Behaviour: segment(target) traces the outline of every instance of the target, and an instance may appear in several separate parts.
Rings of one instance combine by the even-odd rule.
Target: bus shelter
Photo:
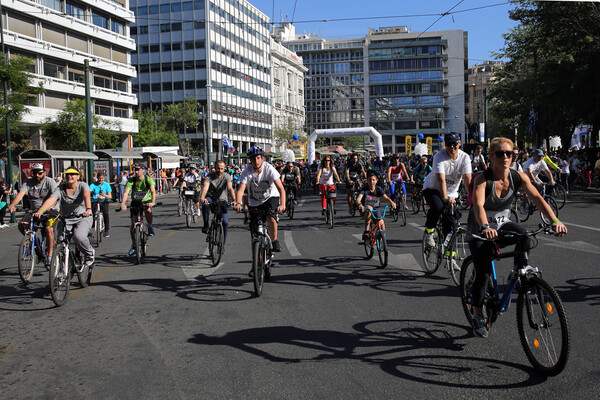
[[[36,163],[41,163],[45,167],[48,177],[56,178],[63,171],[70,166],[75,166],[81,171],[82,181],[88,182],[87,171],[87,163],[99,159],[95,154],[87,152],[58,150],[45,150],[33,149],[22,152],[19,156],[19,185],[31,176],[31,166]]]
[[[142,155],[146,164],[149,169],[153,170],[156,174],[155,178],[158,186],[158,190],[161,191],[164,184],[166,184],[166,176],[161,176],[163,171],[169,169],[179,168],[183,162],[187,161],[187,157],[178,155],[179,154],[168,152],[144,152]]]
[[[103,150],[98,150],[93,153],[98,156],[98,161],[94,161],[94,173],[102,172],[105,174],[107,182],[112,183],[113,177],[116,174],[120,174],[122,170],[130,170],[137,161],[143,159],[142,154],[134,152],[124,151],[118,151],[110,149]]]

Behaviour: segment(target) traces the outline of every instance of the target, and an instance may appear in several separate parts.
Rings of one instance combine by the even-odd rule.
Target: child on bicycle
[[[357,199],[359,206],[359,211],[364,213],[365,229],[363,233],[363,240],[368,240],[368,234],[370,229],[371,219],[372,219],[371,212],[366,212],[366,209],[376,210],[380,207],[381,199],[385,200],[387,202],[395,209],[396,205],[393,200],[389,198],[381,187],[377,185],[378,179],[378,174],[376,170],[370,169],[367,173],[367,182],[361,191]],[[373,213],[376,218],[381,221],[381,229],[385,231],[385,225],[383,220],[381,211],[374,211]]]
[[[400,162],[398,155],[394,155],[392,158],[391,163],[386,172],[390,188],[391,195],[394,200],[397,196],[396,191],[401,190],[405,206],[406,204],[406,188],[404,183],[403,176],[409,177],[404,163]]]

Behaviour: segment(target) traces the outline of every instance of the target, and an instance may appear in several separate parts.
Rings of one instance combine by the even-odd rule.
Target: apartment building
[[[132,35],[137,41],[138,47],[132,58],[139,74],[134,83],[134,90],[139,96],[140,108],[160,109],[167,104],[180,103],[186,98],[193,98],[197,100],[196,110],[201,120],[198,126],[179,133],[181,137],[197,144],[206,143],[213,160],[226,154],[227,150],[222,148],[222,137],[226,136],[238,152],[245,152],[251,145],[270,146],[272,137],[270,46],[269,18],[245,0],[195,0],[191,1],[157,0],[130,0],[130,9],[136,14],[136,22],[132,29]]]
[[[485,61],[484,63],[476,64],[468,68],[467,90],[465,101],[465,118],[470,127],[474,127],[476,132],[481,132],[482,126],[485,128],[489,121],[488,110],[491,104],[488,95],[488,91],[490,84],[494,81],[496,72],[504,68],[504,63],[500,61]]]
[[[27,106],[30,112],[24,115],[24,125],[30,129],[32,141],[36,147],[45,148],[39,129],[41,123],[59,113],[68,100],[85,98],[84,73],[84,61],[88,59],[91,69],[91,96],[94,103],[93,112],[112,123],[115,130],[121,133],[123,142],[131,134],[138,132],[137,120],[132,119],[132,109],[137,103],[137,98],[132,92],[131,79],[137,75],[130,62],[130,54],[135,48],[135,42],[129,35],[129,26],[136,21],[133,12],[128,10],[127,0],[2,0],[4,40],[8,56],[12,58],[18,55],[26,56],[32,60],[29,72],[34,76],[33,85],[42,83],[45,91],[37,100],[37,105]]]

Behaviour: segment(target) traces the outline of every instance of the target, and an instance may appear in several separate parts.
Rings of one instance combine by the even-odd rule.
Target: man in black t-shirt
[[[364,169],[362,165],[358,160],[358,154],[352,154],[346,168],[346,184],[349,208],[351,211],[353,207],[352,203],[353,189],[354,182],[359,182],[362,178],[366,178],[366,174]]]

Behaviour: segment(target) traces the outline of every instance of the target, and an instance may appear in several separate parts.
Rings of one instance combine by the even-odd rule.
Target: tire
[[[557,183],[552,187],[551,192],[551,196],[556,200],[558,207],[558,209],[562,209],[564,206],[566,202],[566,191],[564,187],[559,183]]]
[[[474,268],[474,264],[471,256],[468,256],[463,262],[461,266],[459,282],[459,287],[463,311],[470,327],[474,327],[473,320],[473,299],[471,289],[471,287],[474,281],[476,272]],[[493,296],[494,290],[492,281],[490,278],[485,297],[483,308],[487,310],[488,300]],[[489,329],[490,324],[487,315],[483,314],[486,318],[486,325]]]
[[[349,212],[352,217],[354,217],[356,214],[357,208],[356,204],[356,200],[353,195],[352,200],[352,205]]]
[[[80,286],[84,288],[88,286],[91,279],[91,270],[87,267],[83,267],[82,271],[76,273]],[[75,249],[78,258],[77,262],[79,262],[83,263],[83,260],[80,253],[79,249]]]
[[[555,376],[562,372],[566,365],[569,356],[570,346],[570,338],[569,327],[565,311],[559,296],[551,285],[539,277],[533,277],[521,283],[517,303],[517,323],[520,340],[526,355],[533,367],[540,373],[547,376]]]
[[[95,226],[93,230],[93,239],[94,247],[98,248],[100,244],[101,238],[100,240],[101,234],[100,218],[98,214],[95,222]]]
[[[512,208],[511,209],[511,214],[510,219],[512,222],[519,223],[521,222],[519,217],[514,207]]]
[[[55,304],[60,307],[65,304],[68,299],[70,288],[71,275],[70,270],[70,265],[68,266],[66,276],[64,273],[63,265],[66,260],[66,254],[68,250],[64,243],[60,243],[55,249],[52,256],[49,277],[49,282],[51,297]]]
[[[406,206],[405,202],[403,197],[400,198],[403,199],[399,202],[401,203],[400,208],[401,217],[402,223],[401,221],[401,226],[406,226],[407,222],[406,211],[405,205]]]
[[[392,214],[392,218],[393,222],[397,222],[399,217],[400,207],[400,206],[397,201],[396,204],[396,208],[391,210],[393,211],[390,213]]]
[[[138,225],[135,229],[134,237],[135,247],[136,264],[141,264],[143,256],[142,253],[142,243],[141,230],[141,226]]]
[[[453,237],[450,247],[453,250],[447,258],[448,265],[448,270],[453,281],[457,287],[460,286],[460,276],[461,266],[466,259],[470,251],[469,250],[466,238],[466,231],[461,227]]]
[[[422,268],[427,275],[431,275],[436,272],[441,264],[442,260],[442,241],[440,233],[437,226],[432,234],[436,245],[434,248],[429,248],[426,244],[427,233],[424,231],[422,242],[422,248],[423,264]]]
[[[420,196],[416,195],[418,196],[412,196],[412,204],[413,214],[418,214],[420,210],[421,206],[420,201]]]
[[[330,230],[331,229],[332,229],[334,225],[334,221],[333,204],[331,199],[328,199],[326,208],[327,222]]]
[[[103,220],[103,215],[101,212],[99,216],[101,222],[99,226],[99,242],[102,242],[102,237],[105,230],[104,219]]]
[[[253,244],[253,262],[252,266],[254,274],[253,280],[254,282],[254,287],[256,296],[259,297],[262,295],[263,285],[264,285],[265,269],[266,253],[264,248],[259,240],[256,240]]]
[[[519,195],[515,203],[515,210],[519,218],[520,223],[521,222],[526,222],[530,215],[529,211],[530,209],[530,200],[524,195]]]
[[[552,197],[547,196],[545,200],[551,208],[554,213],[558,219],[558,206],[556,200]],[[540,216],[543,223],[548,226],[552,224],[552,220],[548,219],[540,210]]]
[[[32,277],[34,272],[34,268],[36,260],[34,245],[29,235],[25,235],[22,239],[19,247],[18,260],[18,270],[19,276],[23,283],[25,284],[29,283]]]
[[[211,227],[209,241],[209,252],[212,262],[213,267],[216,267],[220,261],[222,253],[223,239],[223,228],[221,224],[214,223]]]
[[[367,259],[371,259],[373,257],[374,253],[374,247],[370,234],[366,243],[363,239],[363,241],[366,257]]]
[[[179,218],[182,214],[183,208],[183,203],[181,199],[182,198],[179,198],[178,203],[177,210]]]
[[[388,263],[388,252],[386,236],[382,230],[378,230],[376,234],[376,241],[378,253],[380,264],[380,268],[385,268]]]
[[[189,201],[186,201],[185,210],[186,226],[189,228],[191,226],[192,220],[192,214],[191,216],[192,209],[191,205]]]

